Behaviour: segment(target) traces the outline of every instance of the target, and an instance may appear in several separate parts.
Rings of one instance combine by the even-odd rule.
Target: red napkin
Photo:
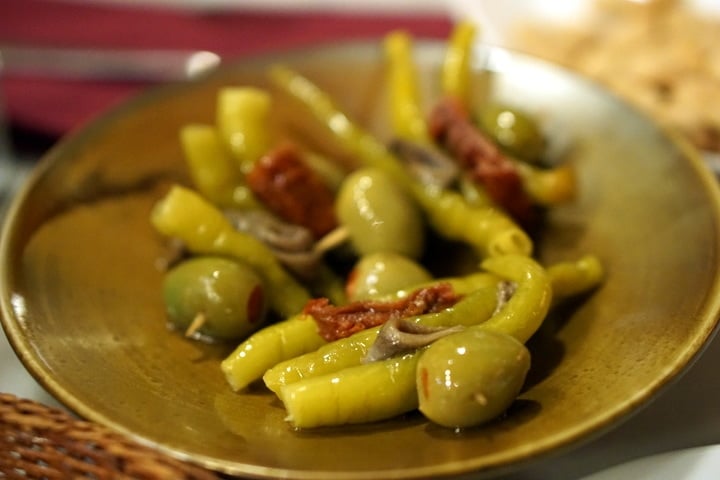
[[[403,28],[419,37],[445,38],[451,29],[450,19],[441,14],[356,14],[332,12],[268,12],[233,10],[221,12],[204,12],[180,10],[111,4],[50,0],[23,0],[19,1],[0,1],[0,42],[59,47],[204,49],[216,52],[226,60],[240,58],[247,55],[343,40],[380,37],[392,29]],[[102,82],[67,80],[5,75],[1,80],[6,106],[6,114],[11,122],[23,128],[54,136],[60,136],[146,87],[142,84],[127,82]]]

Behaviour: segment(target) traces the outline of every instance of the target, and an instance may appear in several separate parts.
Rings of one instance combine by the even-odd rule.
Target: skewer
[[[349,230],[344,226],[340,226],[331,231],[317,241],[313,247],[313,251],[318,254],[323,254],[328,251],[345,242],[349,237]]]
[[[199,312],[194,318],[190,325],[188,327],[185,332],[185,337],[190,337],[194,336],[197,332],[207,321],[207,317],[203,312]]]

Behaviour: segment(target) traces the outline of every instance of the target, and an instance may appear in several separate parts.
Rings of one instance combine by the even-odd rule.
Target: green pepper
[[[272,100],[270,94],[259,88],[243,86],[244,87],[226,87],[220,90],[217,97],[216,124],[227,147],[234,155],[243,173],[247,173],[257,159],[268,151],[272,143],[269,125],[269,119]]]
[[[314,377],[282,387],[281,396],[288,414],[286,419],[298,428],[311,428],[336,425],[362,423],[383,420],[416,409],[418,405],[415,381],[415,370],[420,355],[409,354],[402,356],[348,368],[333,374]]]
[[[337,340],[333,342],[321,345],[318,349],[280,362],[268,369],[262,377],[266,387],[280,397],[282,387],[288,384],[296,382],[304,378],[309,378],[338,371],[350,366],[359,365],[377,336],[380,328],[376,327],[358,332],[348,337]]]
[[[392,127],[395,135],[404,139],[422,142],[429,142],[430,140],[424,115],[420,106],[416,71],[412,58],[412,39],[406,32],[396,31],[387,35],[384,42],[384,48],[388,73],[388,88],[389,92]]]
[[[601,284],[605,274],[603,266],[599,259],[593,255],[586,255],[574,261],[564,261],[551,265],[546,269],[551,281],[553,290],[553,303],[558,303],[570,297],[587,292]]]
[[[268,326],[256,332],[244,341],[229,355],[221,363],[221,369],[227,381],[233,390],[237,391],[245,388],[253,382],[261,378],[266,371],[284,359],[296,357],[309,351],[313,351],[327,342],[319,335],[316,322],[309,315],[299,314],[280,322]]]
[[[472,246],[481,257],[503,256],[509,254],[520,254],[529,256],[532,252],[533,244],[528,234],[500,209],[487,205],[470,205],[459,192],[448,190],[440,190],[424,189],[415,196],[420,206],[424,209],[430,223],[438,233],[444,237],[464,242]]]
[[[270,307],[283,317],[288,317],[300,312],[309,298],[308,292],[278,262],[270,249],[260,241],[249,235],[235,230],[220,211],[197,193],[176,184],[155,206],[151,215],[151,222],[157,231],[166,236],[179,238],[190,251],[196,254],[223,255],[239,259],[255,269],[264,280],[267,287]]]
[[[346,169],[333,159],[314,151],[308,150],[304,150],[302,155],[304,161],[310,169],[320,176],[325,184],[332,192],[336,193],[347,174]]]
[[[562,204],[571,201],[576,197],[577,189],[577,182],[575,169],[572,164],[565,163],[553,168],[547,169],[538,168],[521,161],[515,161],[514,163],[521,178],[524,189],[536,204],[544,206],[552,206]]]
[[[471,88],[470,84],[471,76],[471,71],[472,49],[476,31],[475,25],[468,22],[461,22],[455,26],[451,34],[444,59],[441,72],[441,89],[444,94],[458,99],[462,104],[466,106],[470,105],[470,98]]]
[[[458,190],[467,204],[472,207],[486,207],[492,205],[492,201],[482,185],[481,185],[470,177],[466,172],[460,175],[458,182]]]
[[[508,255],[503,257],[487,258],[481,264],[482,268],[501,277],[517,283],[516,291],[507,303],[486,322],[482,323],[479,327],[507,334],[524,343],[537,331],[545,317],[551,304],[553,294],[551,281],[545,269],[532,259],[516,255]]]
[[[183,127],[180,133],[181,144],[192,179],[196,189],[213,203],[224,208],[256,208],[258,204],[253,194],[244,183],[243,176],[230,156],[221,139],[218,131],[213,125],[191,124]]]
[[[501,278],[488,272],[476,271],[463,276],[446,277],[438,278],[401,288],[390,294],[385,293],[368,296],[368,299],[376,301],[393,301],[407,297],[413,292],[419,289],[428,287],[442,283],[446,283],[450,285],[455,293],[459,295],[467,295],[477,290],[487,288],[496,288]]]

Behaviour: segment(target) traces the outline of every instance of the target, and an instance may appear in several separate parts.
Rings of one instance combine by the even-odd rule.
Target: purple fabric
[[[227,59],[236,59],[248,55],[344,40],[379,38],[392,29],[403,28],[419,37],[445,38],[451,29],[451,20],[443,15],[420,15],[393,13],[371,15],[367,14],[342,14],[335,12],[268,12],[232,10],[221,14],[168,9],[56,0],[10,0],[0,2],[0,42],[46,46],[195,49],[212,50]],[[134,83],[63,80],[5,75],[2,80],[8,118],[17,125],[52,135],[61,135],[75,128],[115,104],[140,91],[145,85]]]

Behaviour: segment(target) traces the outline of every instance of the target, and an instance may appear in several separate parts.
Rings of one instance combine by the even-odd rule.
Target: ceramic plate
[[[595,254],[605,263],[609,279],[601,288],[569,310],[555,311],[529,344],[534,362],[525,388],[505,417],[486,426],[458,433],[434,426],[415,414],[373,424],[313,431],[293,431],[285,421],[282,406],[260,386],[238,395],[228,388],[218,366],[231,347],[195,343],[167,330],[160,293],[161,272],[155,264],[166,248],[148,223],[150,209],[172,181],[187,182],[177,130],[188,122],[213,122],[216,94],[221,85],[262,84],[269,64],[280,62],[293,66],[333,94],[343,109],[384,139],[387,125],[380,42],[332,46],[245,61],[198,82],[155,89],[126,104],[64,140],[45,157],[12,208],[1,241],[3,326],[26,368],[61,402],[81,416],[102,423],[173,455],[228,473],[264,478],[325,479],[417,478],[434,475],[491,474],[597,435],[643,405],[694,360],[713,333],[719,313],[718,282],[720,219],[717,186],[698,158],[647,119],[595,85],[545,63],[497,49],[477,50],[478,88],[537,115],[560,143],[571,144],[572,161],[577,163],[580,195],[575,203],[553,210],[536,252],[544,263]],[[444,44],[417,42],[417,56],[426,100],[435,91]]]

